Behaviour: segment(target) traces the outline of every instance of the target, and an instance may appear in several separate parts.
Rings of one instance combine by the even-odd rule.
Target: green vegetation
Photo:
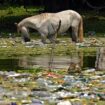
[[[95,11],[84,11],[79,13],[83,14],[82,15],[84,20],[84,29],[86,34],[88,31],[95,31],[96,32],[96,36],[105,36],[104,32],[105,34],[105,28],[104,30],[105,24],[105,13],[103,12],[98,13]]]
[[[0,7],[0,31],[4,33],[6,33],[11,32],[11,33],[15,32],[16,34],[16,29],[14,24],[15,22],[19,22],[20,21],[26,17],[27,17],[37,14],[37,12],[43,10],[43,8],[41,7],[36,8],[32,7],[28,7],[28,12],[26,12],[26,10],[22,7],[24,6],[18,7],[12,7],[8,6],[10,7],[6,6],[8,7]]]
[[[47,55],[51,53],[52,44],[47,44],[49,45],[42,47],[44,46],[36,45],[32,46],[34,47],[28,47],[20,42],[15,43],[13,44],[9,38],[2,38],[1,40],[0,38],[1,42],[2,43],[3,40],[5,43],[1,44],[0,43],[0,56],[9,57],[13,57],[27,55],[33,56],[42,55]],[[95,54],[97,49],[96,47],[83,47],[81,45],[78,49],[76,45],[69,41],[71,40],[68,38],[58,38],[60,39],[60,43],[58,44],[56,44],[56,46],[54,50],[54,55],[60,55],[58,56],[65,55],[70,55],[76,52],[80,52],[82,51],[85,55],[89,55],[90,53]],[[65,42],[66,43],[62,43],[63,39]]]

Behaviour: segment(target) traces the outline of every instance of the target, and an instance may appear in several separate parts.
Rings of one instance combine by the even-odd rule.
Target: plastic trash
[[[44,105],[44,102],[40,100],[36,99],[32,100],[32,103],[29,105]]]
[[[58,105],[73,105],[68,101],[62,101],[58,103],[56,104]]]

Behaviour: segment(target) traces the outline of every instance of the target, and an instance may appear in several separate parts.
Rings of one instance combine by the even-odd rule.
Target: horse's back
[[[56,13],[58,15],[65,15],[65,18],[68,14],[70,16],[74,16],[75,17],[76,15],[77,18],[81,18],[81,15],[77,12],[73,10],[66,10]]]
[[[81,18],[81,16],[79,15],[80,14],[75,11],[71,10],[66,10],[64,11],[63,11],[56,13],[56,15],[61,21],[61,26],[59,32],[62,33],[68,30],[71,26],[76,25],[78,25]]]

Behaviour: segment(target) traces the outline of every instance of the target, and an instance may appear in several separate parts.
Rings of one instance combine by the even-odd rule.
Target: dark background
[[[19,6],[23,5],[25,9],[26,8],[29,6],[42,6],[44,7],[44,11],[47,12],[54,12],[68,9],[79,10],[96,10],[100,11],[101,10],[105,10],[105,0],[0,0],[0,5],[8,5],[6,4],[11,5],[19,5]]]

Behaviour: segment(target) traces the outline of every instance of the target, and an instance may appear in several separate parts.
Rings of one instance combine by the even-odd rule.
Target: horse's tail
[[[79,25],[78,33],[79,41],[82,42],[83,42],[83,30],[84,32],[83,27],[83,19],[81,18]]]

